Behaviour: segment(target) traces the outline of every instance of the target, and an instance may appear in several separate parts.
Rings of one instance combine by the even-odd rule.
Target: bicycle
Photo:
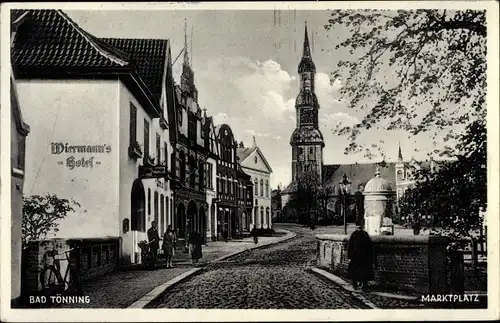
[[[82,295],[82,290],[78,274],[76,269],[70,258],[70,252],[78,248],[71,248],[71,249],[58,254],[54,249],[46,252],[48,260],[52,259],[52,264],[45,265],[40,274],[40,281],[43,293],[52,295],[59,294]],[[64,279],[61,273],[61,268],[60,263],[61,259],[68,262],[64,275]],[[65,258],[62,259],[56,258],[57,256],[65,253]]]

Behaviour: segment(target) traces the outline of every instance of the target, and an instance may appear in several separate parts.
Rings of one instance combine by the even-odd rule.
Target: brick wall
[[[64,277],[68,263],[66,259],[65,251],[69,251],[69,256],[71,261],[75,267],[81,281],[92,279],[109,273],[117,269],[119,261],[118,257],[120,248],[120,239],[116,237],[111,237],[107,238],[83,239],[54,239],[38,241],[31,241],[23,251],[22,260],[22,277],[21,281],[22,289],[22,294],[24,297],[37,294],[41,291],[41,272],[45,266],[53,264],[53,260],[46,252],[55,250],[58,254],[55,259],[59,259],[61,276]]]
[[[422,293],[444,293],[448,291],[447,275],[446,238],[437,236],[371,236],[374,246],[374,257],[375,283],[399,289],[404,289]],[[341,276],[346,277],[348,264],[347,253],[348,236],[340,235],[317,235],[317,266],[336,273]]]

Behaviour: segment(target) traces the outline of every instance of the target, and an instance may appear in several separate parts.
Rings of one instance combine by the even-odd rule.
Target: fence
[[[118,268],[121,243],[121,239],[117,237],[108,237],[104,238],[74,239],[53,239],[38,241],[30,241],[27,246],[23,251],[21,281],[23,298],[37,294],[42,290],[41,279],[41,275],[42,271],[52,260],[49,254],[53,252],[64,256],[64,251],[69,251],[69,258],[76,270],[75,271],[81,282],[101,276],[113,271]],[[62,261],[59,270],[63,278],[67,267],[67,261]],[[62,256],[58,258],[65,260]]]

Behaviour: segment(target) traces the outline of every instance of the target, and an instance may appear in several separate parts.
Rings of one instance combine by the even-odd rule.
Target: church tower
[[[296,127],[290,139],[290,144],[292,147],[292,181],[296,181],[303,173],[314,172],[318,174],[320,181],[322,180],[323,153],[324,143],[323,135],[319,129],[319,123],[318,119],[319,105],[315,92],[315,65],[312,59],[306,23],[302,58],[298,67],[298,73],[300,77],[300,91],[297,97],[295,105],[296,109]]]
[[[187,37],[187,26],[185,23],[185,40],[184,53],[182,69],[181,80],[181,88],[182,92],[186,95],[186,97],[191,99],[196,102],[198,102],[198,92],[196,87],[194,83],[194,72],[191,66],[188,50]]]

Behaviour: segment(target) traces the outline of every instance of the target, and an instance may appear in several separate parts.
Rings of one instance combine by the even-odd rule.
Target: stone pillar
[[[380,177],[380,171],[377,169],[375,176],[366,184],[363,195],[364,195],[364,213],[365,231],[370,235],[381,235],[381,229],[384,217],[392,218],[392,205],[395,193],[390,186],[390,183],[386,180]]]

